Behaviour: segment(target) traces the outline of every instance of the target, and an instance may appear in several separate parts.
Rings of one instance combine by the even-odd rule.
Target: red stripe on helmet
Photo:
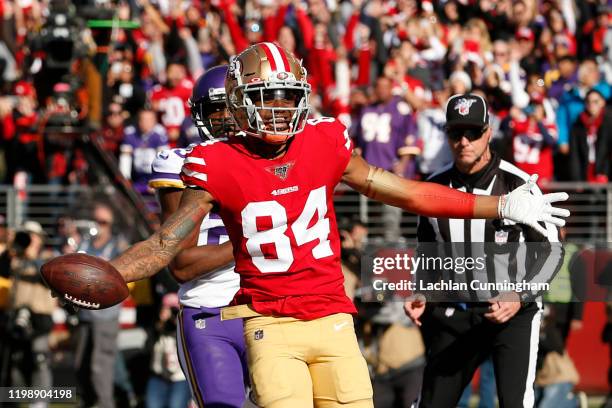
[[[264,51],[266,55],[268,61],[271,67],[272,72],[277,70],[277,68],[276,63],[273,56],[272,52],[269,47],[270,46],[266,43],[262,43],[262,48]]]
[[[284,49],[274,44],[274,48],[275,46],[281,56],[285,68],[284,71],[289,72],[290,72],[290,66],[286,53]]]

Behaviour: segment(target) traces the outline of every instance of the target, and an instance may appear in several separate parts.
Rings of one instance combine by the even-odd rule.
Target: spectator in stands
[[[378,77],[375,88],[376,102],[364,108],[352,130],[358,146],[366,160],[374,165],[387,170],[392,171],[396,174],[414,178],[416,174],[414,157],[420,154],[421,150],[417,139],[416,126],[410,106],[402,98],[394,96],[391,92],[392,81],[386,77]],[[400,236],[401,209],[389,206],[384,206],[385,230],[385,238],[390,242],[396,242]]]
[[[110,93],[113,97],[113,101],[118,96],[122,102],[122,108],[130,114],[134,115],[145,106],[146,100],[146,96],[144,88],[136,78],[134,74],[134,65],[129,59],[114,61],[108,70],[107,79],[107,85],[110,89]]]
[[[142,194],[148,194],[149,192],[147,185],[151,172],[151,165],[158,151],[168,148],[168,141],[165,130],[157,121],[156,113],[152,110],[148,109],[142,109],[138,115],[138,124],[135,126],[129,126],[125,128],[122,142],[120,149],[119,167],[124,177],[131,180],[136,191]],[[182,100],[180,107],[182,110]]]
[[[188,383],[181,369],[177,352],[176,335],[177,325],[176,321],[179,311],[179,301],[176,293],[167,293],[162,300],[162,305],[159,315],[159,319],[156,325],[156,332],[152,340],[153,345],[152,356],[150,367],[152,372],[147,384],[146,395],[146,408],[186,408],[191,397]]]
[[[455,71],[451,74],[449,78],[450,89],[450,95],[461,94],[469,93],[472,89],[472,83],[469,75],[465,71],[461,70],[459,71]],[[432,84],[432,91],[434,85],[439,85],[439,81],[436,83]],[[440,104],[436,102],[436,106]]]
[[[573,125],[576,121],[584,108],[585,97],[587,92],[592,88],[598,90],[605,100],[609,99],[612,94],[612,87],[602,79],[597,63],[593,60],[584,60],[580,65],[578,69],[578,83],[573,87],[562,94],[557,113],[557,123],[559,135],[558,143],[560,152],[566,155],[569,153],[569,147],[570,131]]]
[[[151,102],[154,110],[160,115],[161,123],[166,129],[170,142],[175,145],[180,135],[180,129],[183,122],[189,115],[189,106],[188,102],[193,86],[193,82],[187,78],[187,72],[184,65],[177,62],[169,63],[166,73],[165,85],[158,85],[154,87],[151,96]]]
[[[573,87],[577,81],[577,66],[575,57],[567,55],[559,59],[556,67],[549,70],[544,73],[544,78],[546,86],[549,88],[548,92],[549,96],[558,102],[565,91],[566,87]]]
[[[573,33],[575,30],[575,18],[566,18],[561,10],[553,6],[549,11],[546,17],[547,22],[547,26],[550,30],[553,38],[553,41],[562,43],[566,45],[570,55],[576,55],[577,51],[577,46],[575,37]],[[573,24],[573,29],[568,28],[568,23]]]
[[[529,174],[539,174],[538,184],[543,185],[552,181],[553,177],[553,149],[556,144],[557,131],[555,123],[546,119],[545,109],[543,105],[544,99],[544,94],[536,91],[530,97],[530,103],[522,110],[511,108],[508,136],[511,147],[513,163],[520,169]]]
[[[497,73],[498,77],[498,85],[502,91],[509,94],[511,90],[509,81],[511,58],[511,48],[509,43],[504,40],[496,40],[493,44],[493,64],[489,71]]]
[[[569,164],[571,180],[577,181],[608,182],[610,168],[609,164],[612,152],[612,110],[606,108],[606,102],[603,95],[597,89],[592,89],[586,94],[584,110],[580,113],[570,132],[570,139]]]
[[[445,109],[445,105],[450,95],[448,86],[439,80],[438,82],[432,85],[433,96],[433,100],[429,107],[419,112],[417,119],[417,135],[422,142],[423,148],[421,153],[418,157],[419,170],[423,179],[427,179],[430,175],[436,172],[452,161],[452,154],[448,145],[446,134],[444,127],[446,122]],[[462,74],[468,75],[461,71],[457,71],[451,75],[451,84],[453,80],[461,82],[465,80]]]
[[[45,179],[42,157],[39,123],[40,117],[36,95],[36,90],[32,84],[26,81],[20,81],[15,86],[14,91],[16,98],[13,111],[4,118],[4,138],[7,144],[7,182],[12,183],[17,173],[22,173],[29,183],[44,183]],[[30,160],[23,160],[26,156]]]
[[[119,330],[119,316],[121,304],[102,310],[91,310],[81,309],[78,314],[77,341],[75,360],[79,392],[85,407],[115,408],[113,381],[114,383],[115,361],[117,354],[117,338]],[[96,233],[91,236],[83,236],[76,252],[82,252],[109,260],[115,257],[126,248],[126,243],[113,233],[114,214],[110,206],[102,203],[98,203],[94,206],[92,216],[97,226]]]
[[[344,277],[344,284],[347,295],[350,299],[354,299],[355,295],[360,283],[359,277],[361,272],[361,260],[365,244],[367,240],[368,230],[367,226],[354,216],[353,220],[345,219],[340,220],[339,231],[341,242],[341,265]]]
[[[122,142],[124,134],[124,122],[128,113],[122,109],[122,105],[117,100],[109,104],[105,117],[105,121],[103,125],[101,134],[102,138],[102,142],[104,150],[112,154],[117,160],[119,156],[119,147]]]
[[[6,333],[10,339],[9,348],[11,375],[11,386],[18,387],[48,388],[53,385],[49,339],[49,335],[53,327],[52,314],[56,306],[56,302],[38,272],[40,267],[51,255],[44,251],[45,233],[40,224],[34,221],[26,221],[16,234],[10,246],[2,255],[2,266],[0,270],[12,280],[11,297],[9,305],[9,325]]]
[[[511,47],[516,47],[520,52],[520,67],[528,74],[535,73],[539,73],[541,65],[541,50],[535,48],[535,40],[536,40],[534,31],[528,27],[520,27],[515,34],[516,44],[512,44]]]
[[[183,64],[177,62],[173,62],[168,65],[166,72],[165,85],[159,85],[154,88],[152,92],[151,99],[153,109],[160,115],[161,120],[161,124],[165,127],[170,143],[176,145],[184,119],[190,116],[188,102],[193,86],[193,82],[187,78],[186,69]]]

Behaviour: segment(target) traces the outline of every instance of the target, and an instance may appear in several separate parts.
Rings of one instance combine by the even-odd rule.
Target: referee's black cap
[[[470,93],[454,95],[449,99],[446,106],[446,127],[449,128],[465,127],[484,128],[489,125],[489,114],[487,102],[484,98],[477,94]]]

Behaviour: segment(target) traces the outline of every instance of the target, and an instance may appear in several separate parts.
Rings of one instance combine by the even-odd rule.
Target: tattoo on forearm
[[[170,262],[179,251],[181,242],[200,224],[206,212],[197,202],[190,202],[170,217],[163,225],[160,230],[146,240],[136,244],[111,262],[116,267],[127,282],[139,280],[153,275]]]

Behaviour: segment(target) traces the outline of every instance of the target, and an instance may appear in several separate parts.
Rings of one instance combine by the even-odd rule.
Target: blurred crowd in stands
[[[88,184],[90,168],[83,151],[94,137],[137,191],[146,195],[151,162],[159,149],[200,142],[190,117],[188,102],[193,82],[209,67],[228,62],[230,56],[259,41],[273,41],[302,58],[308,71],[314,116],[336,116],[346,125],[362,154],[372,163],[410,178],[424,179],[451,161],[445,134],[445,102],[453,93],[476,92],[489,102],[494,151],[529,173],[539,173],[542,187],[551,181],[582,181],[605,184],[611,176],[612,136],[612,4],[603,0],[125,0],[0,0],[0,183],[20,185],[31,183]],[[409,326],[401,310],[364,308],[359,311],[364,322],[359,334],[371,368],[379,398],[376,407],[405,406],[424,363],[416,329]],[[34,285],[27,290],[46,290],[31,272],[52,254],[42,255],[44,233],[39,225],[26,224],[12,237],[3,257],[3,276]],[[27,338],[30,349],[28,376],[37,375],[38,384],[48,384],[48,337],[54,304],[31,304],[26,308],[36,319],[16,319],[23,308],[12,298],[12,308],[5,317],[31,323],[16,327],[16,339]],[[341,227],[347,293],[355,294],[358,287],[359,262],[368,226],[356,220],[346,221]],[[160,366],[165,346],[155,342],[171,331],[165,323],[176,304],[167,298],[153,339],[151,371],[160,377],[170,369]],[[561,341],[554,341],[549,325],[543,327],[544,350],[563,356],[567,329]],[[125,363],[116,363],[115,384],[125,386],[126,404],[136,405],[133,386],[126,386]],[[76,231],[66,229],[64,252],[73,251],[85,243]],[[579,330],[581,315],[564,311],[564,327]],[[113,221],[107,207],[91,218],[101,227]],[[93,330],[94,322],[81,318],[79,331]],[[569,388],[579,380],[573,375],[562,379]],[[20,375],[0,366],[0,373],[13,378]],[[181,376],[176,370],[164,380],[171,381]],[[116,338],[116,323],[106,328]],[[540,385],[554,384],[549,375]],[[27,293],[24,299],[44,299]],[[397,354],[408,349],[414,354]],[[609,329],[605,341],[612,341]]]
[[[166,146],[184,146],[199,139],[189,117],[188,100],[194,80],[211,66],[227,62],[229,57],[257,41],[275,41],[304,60],[312,87],[313,114],[340,117],[367,158],[378,165],[417,179],[434,172],[449,161],[443,126],[444,103],[450,94],[471,91],[486,97],[491,107],[495,150],[525,170],[539,173],[541,184],[554,180],[606,182],[609,175],[611,117],[606,108],[611,97],[612,65],[611,6],[604,0],[450,0],[446,1],[388,0],[237,0],[82,0],[76,1],[4,0],[0,1],[0,90],[0,139],[2,143],[1,178],[10,184],[25,177],[33,182],[87,183],[87,163],[74,139],[80,128],[102,135],[104,148],[118,158],[122,174],[132,179],[137,190],[145,191],[149,165],[156,150]]]

